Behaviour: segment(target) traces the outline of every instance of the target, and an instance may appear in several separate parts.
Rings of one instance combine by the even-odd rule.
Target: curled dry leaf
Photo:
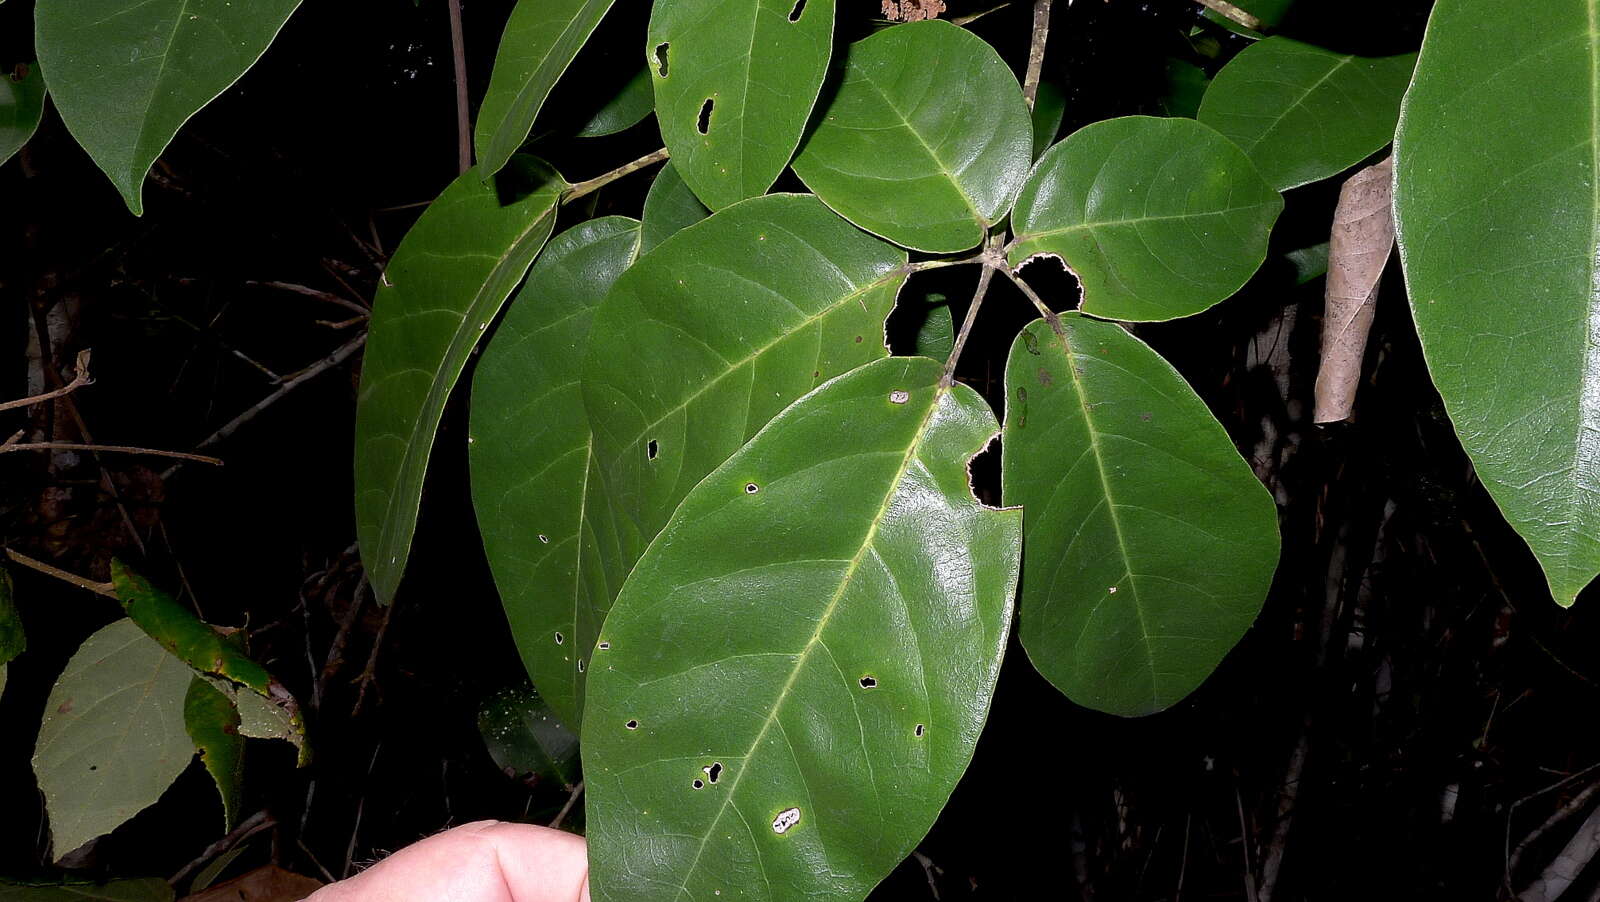
[[[1319,424],[1346,420],[1351,414],[1379,283],[1394,243],[1394,226],[1391,206],[1393,156],[1354,174],[1343,186],[1335,213],[1330,243],[1320,367],[1315,386],[1315,422]]]
[[[910,22],[938,18],[947,8],[943,0],[882,0],[881,9],[883,17],[893,22]]]

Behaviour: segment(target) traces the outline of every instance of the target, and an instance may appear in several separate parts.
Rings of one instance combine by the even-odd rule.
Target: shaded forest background
[[[136,220],[51,112],[18,160],[0,170],[0,398],[23,397],[66,381],[78,350],[92,348],[95,383],[51,404],[0,414],[0,439],[22,429],[34,441],[91,442],[216,454],[225,466],[67,451],[0,454],[0,535],[9,548],[101,580],[113,555],[126,558],[213,622],[245,626],[253,649],[307,706],[316,762],[298,771],[288,750],[252,747],[245,811],[266,810],[276,825],[252,839],[237,868],[272,860],[308,874],[337,876],[439,829],[485,817],[547,823],[568,798],[564,788],[507,778],[488,756],[475,722],[482,698],[524,678],[481,552],[467,491],[461,392],[440,435],[412,563],[395,607],[378,609],[360,576],[351,505],[351,436],[363,311],[385,260],[426,202],[457,174],[449,28],[443,0],[307,0],[257,67],[181,131],[146,183],[147,215]],[[1136,329],[1192,381],[1280,501],[1285,555],[1259,623],[1200,692],[1165,714],[1126,721],[1076,708],[1035,674],[1014,642],[978,756],[931,835],[872,898],[1248,899],[1246,874],[1276,873],[1274,899],[1503,898],[1510,852],[1557,811],[1574,815],[1528,844],[1515,885],[1537,875],[1585,814],[1583,792],[1600,781],[1598,615],[1586,595],[1568,612],[1550,601],[1537,565],[1475,481],[1423,368],[1397,265],[1386,276],[1354,422],[1324,429],[1309,424],[1320,324],[1322,282],[1299,286],[1280,253],[1326,240],[1339,180],[1290,192],[1271,262],[1238,297],[1194,319]],[[1069,97],[1063,132],[1111,115],[1162,111],[1170,57],[1215,69],[1244,43],[1213,28],[1218,58],[1187,38],[1200,8],[1187,0],[1058,3],[1045,72]],[[28,759],[48,687],[80,640],[121,613],[115,603],[23,568],[12,568],[30,643],[0,704],[0,875],[47,874],[47,834]],[[220,813],[204,772],[193,767],[160,804],[101,842],[82,864],[93,874],[169,876],[217,838]],[[1418,47],[1428,2],[1302,3],[1281,30],[1325,46],[1377,56]],[[634,71],[646,10],[617,9],[554,96],[554,132]],[[1011,335],[1032,313],[1008,285],[996,285],[960,375],[993,398]],[[660,146],[652,121],[612,137],[536,145],[571,180],[593,176]],[[470,97],[481,97],[511,0],[464,3]],[[1029,28],[1027,4],[1011,4],[971,25],[1021,71]],[[0,5],[0,66],[32,59],[29,4]],[[561,226],[598,213],[638,214],[648,175],[606,187]],[[905,291],[947,294],[960,314],[976,272],[941,270],[918,275]],[[1070,276],[1039,263],[1028,274],[1058,309],[1077,297]],[[840,0],[840,32],[869,29],[876,0]],[[282,383],[333,354],[341,360],[278,396]],[[207,440],[268,397],[276,398],[215,442]],[[980,490],[995,492],[998,467],[979,466]],[[950,17],[981,11],[991,4],[951,2]],[[900,342],[915,326],[891,321]]]

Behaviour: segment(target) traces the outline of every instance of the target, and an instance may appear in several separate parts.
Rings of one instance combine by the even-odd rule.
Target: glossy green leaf
[[[151,165],[189,118],[239,79],[265,51],[301,0],[51,0],[37,4],[35,45],[53,102],[69,131],[113,182],[134,214],[142,214],[142,183]]]
[[[31,138],[41,119],[46,91],[42,73],[37,65],[18,67],[15,73],[0,73],[0,164],[4,164]]]
[[[1037,159],[1055,140],[1064,118],[1066,101],[1065,93],[1053,83],[1046,81],[1039,84],[1031,117],[1033,140],[1031,159]]]
[[[16,608],[13,596],[13,584],[8,572],[0,567],[0,694],[5,690],[7,665],[26,649],[26,638],[21,620]]]
[[[996,432],[994,417],[980,395],[961,384],[940,390],[941,365],[924,357],[879,360],[829,382],[787,409],[691,492],[632,574],[605,626],[590,686],[590,710],[583,731],[593,898],[598,902],[675,898],[860,899],[910,852],[933,822],[972,757],[1004,651],[1017,572],[1021,511],[984,508],[970,493],[967,465]]]
[[[641,121],[653,111],[655,102],[652,81],[647,70],[643,67],[623,86],[619,92],[603,105],[577,133],[577,137],[598,137],[616,133],[631,127]]]
[[[1122,716],[1145,715],[1171,706],[1197,688],[1255,621],[1277,565],[1279,541],[1275,504],[1204,403],[1166,361],[1120,326],[1067,313],[1059,336],[1041,319],[1030,324],[1012,345],[1006,371],[1007,412],[1003,440],[1002,481],[1005,504],[1022,506],[1025,516],[1025,573],[1019,603],[1019,636],[1034,666],[1075,703]]]
[[[914,343],[913,353],[918,356],[924,356],[944,361],[953,352],[955,333],[953,315],[949,305],[942,295],[930,295]]]
[[[478,727],[492,758],[501,769],[518,775],[529,774],[570,786],[577,783],[578,736],[563,723],[534,687],[523,685],[500,690],[485,700],[478,717]]]
[[[74,654],[50,693],[33,760],[33,768],[45,800],[57,858],[116,828],[144,808],[154,803],[194,757],[194,748],[184,728],[184,703],[193,672],[129,619],[121,619],[93,634]]]
[[[1478,0],[1441,0],[1434,8],[1396,138],[1395,205],[1398,241],[1415,321],[1431,376],[1479,477],[1506,517],[1533,549],[1557,602],[1567,606],[1600,570],[1600,285],[1600,54],[1595,35],[1596,5],[1585,0],[1562,0],[1511,6]]]
[[[187,732],[204,765],[217,787],[222,801],[224,814],[224,831],[238,823],[243,775],[244,740],[240,731],[241,717],[229,697],[201,677],[195,676],[191,680],[185,699],[184,718]]]
[[[1244,153],[1206,125],[1183,118],[1124,117],[1091,124],[1060,142],[1040,159],[1019,196],[1012,218],[1015,237],[1008,254],[1013,266],[1040,255],[1059,256],[1077,276],[1083,289],[1082,311],[1111,319],[1146,321],[1175,319],[1202,311],[1235,293],[1264,262],[1270,230],[1284,204],[1280,195],[1262,179]]]
[[[162,646],[235,704],[244,718],[239,731],[247,736],[283,739],[296,745],[305,755],[304,727],[296,700],[280,682],[229,639],[116,559],[111,566],[114,590],[131,620]]]
[[[532,268],[484,352],[474,375],[469,448],[473,501],[485,550],[516,643],[530,677],[563,722],[581,724],[582,664],[624,571],[619,569],[607,496],[602,491],[579,383],[585,346],[595,311],[615,280],[633,263],[639,245],[640,223],[619,216],[585,222],[553,239]]]
[[[625,575],[687,493],[791,401],[836,375],[885,355],[884,322],[906,277],[906,254],[851,227],[811,196],[777,194],[744,201],[678,233],[637,261],[617,282],[595,317],[586,354],[583,387],[601,479],[616,518],[617,571]],[[592,637],[577,646],[586,654]]]
[[[479,178],[486,179],[502,170],[527,138],[548,95],[611,6],[614,0],[519,0],[503,31],[488,88],[478,112],[474,140]]]
[[[1284,255],[1294,268],[1296,276],[1296,284],[1305,284],[1326,274],[1329,267],[1330,242],[1322,242],[1318,244],[1290,251]]]
[[[684,183],[670,159],[659,171],[646,196],[641,217],[642,224],[640,253],[646,253],[675,233],[705,218],[710,212]]]
[[[706,206],[716,211],[740,200],[763,194],[784,170],[796,149],[821,88],[831,54],[835,4],[827,0],[666,0],[653,4],[645,53],[653,76],[657,121],[680,175]]]
[[[389,263],[374,302],[357,403],[355,477],[357,534],[364,564],[380,604],[392,601],[407,561],[434,438],[448,398],[475,347],[552,232],[563,179],[541,161],[520,155],[490,184],[475,170],[463,174],[446,188],[405,236]],[[515,198],[503,203],[502,193]]]
[[[25,885],[0,882],[0,902],[172,902],[175,896],[173,889],[165,880],[157,878],[118,880],[103,884],[77,883],[42,885]]]
[[[1270,37],[1245,49],[1218,73],[1199,108],[1198,118],[1242,148],[1268,182],[1282,191],[1334,175],[1366,158],[1392,141],[1399,110],[1416,58],[1415,54],[1378,58],[1343,55],[1283,37]]]
[[[1159,102],[1160,110],[1164,116],[1196,118],[1211,81],[1202,68],[1186,61],[1168,57],[1165,66],[1166,88]]]
[[[795,173],[829,206],[860,227],[909,248],[931,252],[956,252],[978,245],[989,227],[1003,219],[1028,172],[1033,132],[1026,103],[1010,69],[987,42],[960,28],[937,19],[889,27],[851,46],[838,92],[824,109],[794,162]]]

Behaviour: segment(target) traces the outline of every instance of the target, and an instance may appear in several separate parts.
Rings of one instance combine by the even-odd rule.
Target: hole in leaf
[[[869,675],[861,677],[859,681],[860,686],[864,689],[869,689],[876,688],[879,682],[873,677]]]
[[[557,631],[554,635],[555,644],[560,645],[564,643],[564,636],[561,632]]]
[[[745,485],[745,490],[747,494],[756,494],[759,490],[759,486],[752,482]]]
[[[549,544],[549,539],[547,535],[543,534],[539,534],[538,537],[539,541],[543,544]]]
[[[659,450],[659,446],[657,441],[653,439],[647,443],[647,459],[652,460],[656,459]]]
[[[605,641],[598,643],[597,648],[600,650],[610,650],[611,645],[608,641]]]
[[[665,79],[668,75],[669,63],[668,58],[669,42],[662,42],[655,47],[654,52],[657,64],[657,72],[660,77]]]
[[[719,761],[712,764],[701,769],[707,776],[709,781],[712,785],[717,783],[723,768]]]
[[[631,730],[636,730],[639,725],[638,721],[634,719],[629,719],[625,724],[626,729]]]
[[[892,403],[899,404],[905,404],[909,399],[909,393],[904,390],[895,390],[891,392],[890,399]]]
[[[915,728],[915,736],[919,738],[923,736],[925,731],[925,725],[918,723]]]
[[[703,780],[697,779],[692,780],[692,787],[697,790],[704,788],[705,784]]]
[[[775,818],[772,824],[774,832],[781,835],[799,823],[801,815],[800,810],[796,807],[791,807],[779,813]]]
[[[585,663],[583,659],[579,657],[576,667],[577,673],[581,674],[585,672]]]
[[[798,0],[787,18],[792,23],[799,21],[805,9],[807,0]]]
[[[701,108],[699,114],[696,127],[698,132],[702,135],[707,135],[709,131],[711,117],[714,105],[714,98],[707,98]]]

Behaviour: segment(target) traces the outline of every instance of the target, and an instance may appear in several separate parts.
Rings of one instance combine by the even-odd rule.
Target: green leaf
[[[184,702],[193,673],[130,620],[123,618],[92,635],[72,657],[50,694],[32,762],[46,805],[58,858],[107,833],[156,801],[193,758],[195,751],[184,727]]]
[[[613,592],[623,577],[612,541],[612,516],[596,468],[588,420],[579,384],[584,350],[595,311],[615,280],[633,263],[639,245],[640,223],[619,216],[584,222],[552,240],[533,267],[484,352],[473,379],[469,448],[473,502],[489,563],[527,672],[563,723],[581,723],[582,666]]]
[[[518,0],[503,32],[487,91],[478,112],[474,138],[479,179],[487,179],[503,169],[527,138],[539,112],[553,87],[602,19],[614,0]]]
[[[1234,4],[1262,21],[1264,28],[1274,28],[1281,23],[1296,0],[1242,0]],[[1234,33],[1252,40],[1259,40],[1266,36],[1259,31],[1242,26],[1230,19],[1212,10],[1208,9],[1203,12],[1204,17]]]
[[[26,649],[26,638],[21,620],[14,603],[12,579],[4,568],[0,568],[0,694],[5,690],[7,665]]]
[[[51,0],[37,5],[35,45],[55,105],[69,131],[113,182],[135,215],[142,214],[142,183],[151,165],[190,117],[238,80],[265,51],[301,0]]]
[[[1038,86],[1034,107],[1031,112],[1033,140],[1031,159],[1037,159],[1053,143],[1064,119],[1066,98],[1061,89],[1051,82],[1041,82]]]
[[[601,479],[616,519],[617,572],[625,575],[688,492],[793,400],[836,375],[885,355],[883,324],[906,277],[906,254],[851,227],[811,196],[777,194],[744,201],[674,235],[638,261],[617,281],[594,319],[586,356],[582,385]],[[587,656],[594,637],[581,637],[575,649]]]
[[[577,783],[578,736],[564,725],[533,686],[524,685],[500,690],[487,698],[478,715],[478,727],[492,758],[501,769],[519,774],[532,774],[570,786]]]
[[[36,65],[17,67],[17,74],[0,73],[0,164],[4,164],[31,138],[41,120],[46,92],[41,69]]]
[[[1123,117],[1094,123],[1072,134],[1041,157],[1019,196],[1012,219],[1016,236],[1008,255],[1014,267],[1042,254],[1061,258],[1081,281],[1084,313],[1120,320],[1157,321],[1192,315],[1213,306],[1236,292],[1264,262],[1270,230],[1284,204],[1280,195],[1262,179],[1243,152],[1207,126],[1184,118]]]
[[[1287,252],[1285,257],[1295,269],[1297,285],[1302,285],[1321,277],[1327,273],[1329,266],[1330,241]]]
[[[838,92],[824,110],[793,163],[796,174],[828,205],[861,228],[909,248],[931,252],[956,252],[976,246],[1009,209],[1031,162],[1032,127],[1027,107],[1014,75],[992,47],[971,33],[943,21],[931,20],[889,27],[851,46]]]
[[[659,171],[648,192],[643,206],[640,253],[648,252],[668,237],[708,216],[709,212],[684,182],[670,159]]]
[[[0,902],[172,902],[176,894],[164,879],[144,878],[112,881],[104,884],[76,883],[44,885],[29,885],[0,883]]]
[[[1166,90],[1158,103],[1164,116],[1196,118],[1211,81],[1202,68],[1186,61],[1169,56],[1165,65]]]
[[[984,508],[970,493],[967,465],[996,432],[994,417],[980,395],[963,385],[940,388],[941,365],[924,357],[879,360],[829,382],[787,409],[691,492],[628,580],[605,627],[591,682],[590,711],[583,730],[592,884],[596,902],[673,898],[860,899],[914,848],[940,811],[968,763],[984,722],[1007,638],[1018,564],[1021,511]]]
[[[1270,37],[1245,49],[1218,73],[1199,108],[1198,118],[1243,148],[1266,180],[1281,191],[1332,176],[1361,161],[1392,141],[1401,101],[1415,64],[1416,54],[1377,58],[1342,55],[1283,37]]]
[[[191,679],[185,700],[184,717],[188,734],[219,791],[224,811],[224,831],[231,829],[238,821],[243,774],[243,758],[244,740],[240,731],[240,715],[229,697],[198,675]]]
[[[918,356],[924,356],[944,361],[953,352],[955,332],[952,312],[943,295],[929,295],[923,319],[915,339],[913,353]]]
[[[615,96],[605,103],[577,133],[577,137],[598,137],[616,133],[631,127],[641,121],[653,111],[655,101],[651,79],[646,69],[642,66]]]
[[[1024,507],[1024,578],[1019,605],[1019,636],[1035,667],[1069,698],[1082,705],[1126,717],[1153,713],[1178,702],[1200,685],[1254,621],[1271,581],[1279,551],[1276,506],[1204,403],[1166,361],[1119,326],[1067,313],[1059,336],[1041,319],[1029,325],[1011,347],[1006,374],[1007,411],[1003,440],[1002,480],[1004,503]]]
[[[1600,51],[1594,35],[1595,3],[1573,0],[1509,6],[1478,0],[1440,0],[1432,14],[1414,81],[1406,97],[1395,145],[1397,234],[1413,314],[1431,376],[1481,481],[1538,559],[1557,603],[1568,606],[1600,569],[1600,343],[1600,162]]]
[[[835,3],[820,0],[666,0],[653,5],[645,53],[653,77],[657,118],[662,135],[681,176],[705,205],[715,211],[766,191],[787,166],[798,145],[826,74],[832,48]]]
[[[380,604],[392,601],[408,558],[428,462],[443,409],[473,350],[552,232],[559,198],[567,184],[541,160],[518,156],[495,183],[485,183],[477,169],[461,175],[444,190],[405,236],[389,263],[375,299],[357,403],[355,480],[357,533],[364,563]],[[502,204],[501,191],[515,194],[515,199]]]

